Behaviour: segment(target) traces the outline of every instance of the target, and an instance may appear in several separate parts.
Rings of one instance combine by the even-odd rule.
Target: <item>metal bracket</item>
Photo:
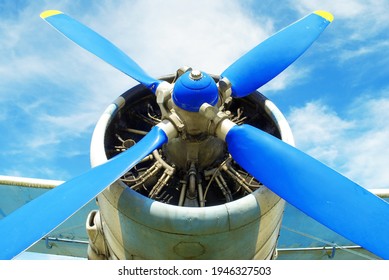
[[[174,109],[171,109],[170,114],[165,118],[168,119],[170,121],[171,121],[178,131],[178,132],[182,132],[183,131],[185,127],[184,123],[181,119],[177,114]]]
[[[232,85],[230,81],[226,78],[225,77],[221,79],[220,79],[218,83],[218,85],[219,91],[223,98],[224,103],[225,102],[230,99],[231,99],[232,91]]]
[[[162,120],[168,116],[170,112],[169,105],[169,101],[171,98],[171,96],[173,88],[173,84],[163,81],[158,87],[156,93],[156,101],[160,108],[162,116]]]
[[[213,130],[209,132],[215,135],[219,138],[225,141],[225,137],[230,129],[231,128],[236,124],[229,119],[230,117],[230,112],[228,111],[223,111],[219,110],[215,107],[211,106],[210,104],[204,103],[200,108],[200,113],[212,122],[213,126]]]

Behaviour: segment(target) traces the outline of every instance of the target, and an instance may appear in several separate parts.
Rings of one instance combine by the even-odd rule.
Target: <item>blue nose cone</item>
[[[212,77],[205,73],[193,69],[190,73],[189,71],[179,77],[174,86],[172,95],[173,101],[178,107],[187,111],[194,112],[198,112],[200,108],[203,103],[207,103],[213,106],[217,104],[218,98],[218,89],[215,82]]]

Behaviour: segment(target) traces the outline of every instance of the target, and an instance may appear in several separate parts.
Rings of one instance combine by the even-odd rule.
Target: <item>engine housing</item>
[[[283,214],[284,201],[247,173],[231,158],[223,141],[213,136],[200,135],[194,139],[189,135],[174,139],[160,149],[156,150],[98,196],[97,201],[100,210],[91,212],[87,220],[87,229],[90,239],[88,253],[89,259],[271,259],[276,257],[276,246]],[[135,144],[155,125],[161,120],[161,113],[154,94],[141,84],[130,89],[109,105],[97,124],[92,138],[91,151],[91,164],[95,167]],[[246,123],[261,129],[294,146],[293,136],[288,124],[283,115],[272,102],[257,91],[246,97],[233,99],[226,110],[233,121],[238,124]],[[170,82],[174,81],[176,75],[170,75],[160,79]],[[196,115],[187,118],[196,123]],[[212,76],[217,83],[219,76]]]

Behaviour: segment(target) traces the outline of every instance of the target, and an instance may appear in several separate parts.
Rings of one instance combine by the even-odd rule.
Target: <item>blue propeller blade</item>
[[[250,51],[241,57],[224,71],[221,76],[226,78],[232,83],[232,97],[243,97],[251,93],[278,75],[306,51],[333,19],[333,16],[327,12],[321,11],[317,11],[305,17],[280,31],[267,39]]]
[[[164,130],[156,125],[146,136],[133,147],[101,165],[96,167],[81,175],[49,191],[3,218],[0,222],[0,259],[11,259],[28,248],[62,223],[96,196],[154,150],[159,147],[168,140],[167,136]]]
[[[295,148],[264,132],[249,125],[235,125],[228,132],[226,136],[229,151],[234,159],[247,171],[275,193],[305,213],[324,225],[375,254],[385,259],[389,259],[389,204],[383,200],[332,169]]]
[[[83,48],[87,50],[116,68],[144,85],[154,92],[160,81],[151,77],[134,61],[112,43],[84,25],[59,11],[53,10],[49,10],[41,13],[41,17],[65,36]]]

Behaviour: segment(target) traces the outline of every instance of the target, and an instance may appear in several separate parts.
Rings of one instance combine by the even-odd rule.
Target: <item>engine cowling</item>
[[[90,239],[88,254],[90,259],[270,259],[276,257],[276,246],[280,228],[284,206],[284,201],[247,173],[231,158],[224,142],[214,136],[190,133],[174,140],[155,151],[97,197],[97,202],[100,210],[91,213],[87,221],[87,228]],[[135,144],[156,124],[161,121],[161,111],[153,94],[140,84],[127,91],[108,107],[96,125],[91,144],[91,166],[98,165]],[[237,124],[248,123],[294,145],[292,133],[283,115],[271,101],[257,91],[246,97],[231,100],[225,110],[230,118]],[[196,123],[196,116],[189,112],[185,117],[190,122]],[[169,75],[161,79],[172,83],[177,76]],[[220,79],[216,76],[212,76],[216,83]]]

